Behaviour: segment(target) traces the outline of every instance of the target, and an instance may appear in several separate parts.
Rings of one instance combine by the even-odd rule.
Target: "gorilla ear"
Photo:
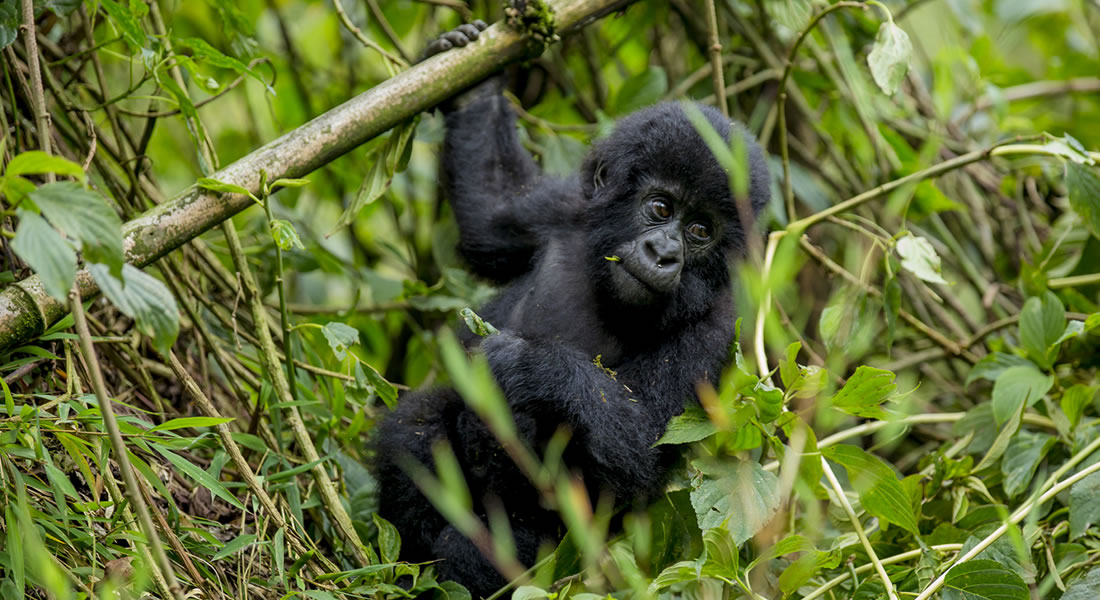
[[[590,198],[605,186],[607,174],[607,165],[605,160],[598,148],[592,151],[585,159],[580,170],[580,181],[585,197]]]
[[[603,187],[604,183],[603,179],[606,172],[606,168],[605,164],[602,160],[598,160],[596,163],[593,174],[592,183],[593,190],[596,191]]]

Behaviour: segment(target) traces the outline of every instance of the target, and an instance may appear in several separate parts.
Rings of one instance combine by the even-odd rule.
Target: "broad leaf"
[[[1054,443],[1055,438],[1051,435],[1021,431],[1010,442],[1003,456],[1001,470],[1004,476],[1003,488],[1011,499],[1027,489],[1042,458]]]
[[[1097,173],[1096,167],[1079,164],[1075,162],[1067,162],[1066,184],[1070,206],[1082,219],[1094,236],[1100,239],[1100,177]]]
[[[1069,511],[1070,539],[1075,539],[1083,535],[1090,525],[1100,524],[1100,482],[1100,473],[1093,473],[1076,483],[1070,488]]]
[[[85,262],[107,264],[114,276],[120,277],[124,260],[122,244],[121,221],[118,215],[102,196],[73,182],[57,182],[43,185],[29,194],[47,220],[66,235],[80,243]]]
[[[778,481],[775,475],[766,471],[756,462],[732,459],[728,461],[697,460],[692,463],[703,475],[693,482],[691,501],[700,528],[704,530],[724,526],[738,546],[753,536],[769,522],[779,506]]]
[[[874,81],[885,94],[892,95],[898,90],[907,73],[912,52],[912,45],[906,32],[891,21],[882,24],[877,32],[874,44],[867,60]]]
[[[273,219],[270,224],[271,235],[276,245],[282,250],[287,251],[294,248],[305,249],[293,224],[288,221],[279,219]]]
[[[909,497],[893,469],[880,459],[855,446],[843,444],[820,450],[823,456],[845,468],[848,473],[848,479],[859,496],[861,505],[869,513],[884,520],[897,525],[914,534],[918,533],[917,519]]]
[[[82,167],[78,164],[62,157],[51,155],[41,151],[26,151],[13,158],[4,171],[4,176],[37,175],[51,173],[62,176],[70,176],[78,178],[82,181],[87,177]]]
[[[1088,572],[1088,573],[1069,584],[1060,600],[1094,600],[1100,597],[1100,567],[1094,566]]]
[[[930,242],[924,238],[909,234],[897,241],[896,249],[901,259],[901,266],[920,279],[932,283],[945,284],[949,283],[940,275],[941,260]]]
[[[1041,297],[1032,297],[1026,301],[1020,315],[1019,327],[1021,344],[1028,352],[1031,358],[1043,368],[1049,368],[1053,360],[1053,353],[1050,347],[1056,343],[1065,331],[1066,323],[1064,307],[1061,301],[1053,292],[1048,291]]]
[[[1031,596],[1028,587],[1021,577],[992,560],[972,560],[953,567],[947,574],[944,584],[944,600],[1030,600]]]
[[[990,381],[996,381],[1004,371],[1010,368],[1020,366],[1030,366],[1034,368],[1035,364],[1025,358],[1016,355],[999,352],[991,352],[976,363],[972,368],[965,382],[967,386],[972,382],[978,379],[986,379]]]
[[[40,277],[46,292],[52,297],[60,302],[64,303],[75,279],[77,266],[76,254],[70,245],[59,233],[37,214],[23,209],[17,209],[19,224],[11,246],[15,253],[33,269]]]
[[[322,328],[322,333],[326,339],[331,349],[338,360],[343,361],[347,355],[347,349],[351,346],[359,343],[360,339],[358,330],[340,322],[328,322]]]
[[[135,320],[135,325],[140,332],[152,338],[153,346],[163,354],[167,354],[176,340],[179,330],[179,311],[174,297],[161,281],[128,264],[124,264],[121,281],[113,276],[105,265],[97,264],[89,264],[88,270],[104,295],[125,314]]]
[[[717,429],[701,406],[691,405],[686,408],[682,414],[671,419],[665,432],[655,445],[670,444],[686,444],[704,439],[715,433]]]
[[[1028,365],[1008,368],[997,378],[992,391],[992,398],[993,414],[998,426],[1003,425],[1017,411],[1022,407],[1032,406],[1050,390],[1054,383],[1054,377],[1045,375],[1033,366]]]
[[[859,366],[854,374],[850,377],[841,390],[836,393],[832,399],[832,403],[835,408],[855,416],[885,420],[888,416],[886,412],[880,405],[894,395],[897,387],[894,383],[895,375],[891,371],[864,366]]]

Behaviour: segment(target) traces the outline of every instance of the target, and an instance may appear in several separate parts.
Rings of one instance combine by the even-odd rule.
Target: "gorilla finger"
[[[488,24],[484,21],[480,19],[475,19],[472,24],[480,31],[483,31],[488,28]]]
[[[480,32],[474,25],[470,24],[464,24],[457,27],[456,29],[465,35],[471,41],[477,40]]]
[[[469,41],[465,34],[460,31],[450,31],[442,35],[441,38],[447,40],[455,46],[464,47]]]
[[[430,43],[426,49],[425,53],[425,57],[430,57],[448,50],[454,47],[452,43],[446,39],[439,38]]]

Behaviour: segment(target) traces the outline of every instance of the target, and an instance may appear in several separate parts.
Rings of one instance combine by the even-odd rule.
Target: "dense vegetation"
[[[552,43],[524,63],[514,89],[525,141],[548,172],[570,172],[616,117],[658,100],[688,98],[722,106],[751,130],[771,154],[775,187],[766,227],[736,275],[741,342],[719,388],[700,390],[700,405],[673,421],[661,443],[683,444],[685,460],[666,496],[644,511],[615,515],[613,506],[591,506],[566,475],[510,444],[571,527],[566,539],[505,593],[521,600],[573,597],[803,598],[1088,599],[1100,597],[1100,3],[1094,0],[894,0],[832,3],[821,0],[645,1],[558,37],[546,12],[511,20],[521,33]],[[399,598],[434,589],[439,597],[466,598],[465,589],[435,579],[432,566],[397,563],[401,537],[372,511],[377,500],[364,441],[404,388],[453,383],[507,441],[508,415],[480,357],[463,354],[452,331],[486,326],[471,312],[493,291],[467,273],[454,253],[455,227],[436,178],[442,119],[428,112],[332,161],[332,141],[293,131],[305,122],[408,69],[431,36],[472,18],[503,20],[497,0],[310,1],[7,0],[0,4],[2,192],[0,326],[3,411],[0,421],[0,598]],[[441,478],[423,481],[446,514],[473,535],[489,536],[503,565],[509,562],[501,527],[470,520],[464,488],[441,454]],[[243,172],[250,152],[290,131],[284,143],[312,172]],[[198,213],[233,204],[247,209],[221,224]],[[735,172],[737,151],[715,143],[711,150]],[[333,137],[371,124],[339,121]]]

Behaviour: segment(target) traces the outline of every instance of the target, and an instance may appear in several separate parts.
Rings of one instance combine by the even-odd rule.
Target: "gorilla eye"
[[[652,199],[649,205],[650,209],[654,215],[661,219],[667,219],[671,217],[672,209],[668,203],[660,199]]]
[[[687,227],[687,232],[693,237],[702,241],[706,241],[710,239],[711,235],[710,229],[705,225],[701,223],[693,223]]]

